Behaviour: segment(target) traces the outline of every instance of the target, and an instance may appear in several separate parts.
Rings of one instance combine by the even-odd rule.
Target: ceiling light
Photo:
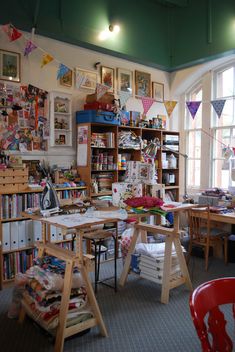
[[[115,33],[115,34],[119,32],[120,30],[120,26],[118,25],[109,25],[109,31]]]

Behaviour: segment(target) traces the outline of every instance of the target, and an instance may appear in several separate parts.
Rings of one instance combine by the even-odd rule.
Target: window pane
[[[188,173],[187,171],[188,186],[195,187],[199,187],[200,185],[200,160],[188,160]]]
[[[226,128],[227,129],[222,129],[216,130],[215,137],[213,145],[213,158],[223,158],[223,156],[222,151],[224,147],[229,145],[230,143],[230,129]]]
[[[217,78],[217,88],[216,97],[226,97],[234,95],[234,68],[232,67],[230,68],[218,73]]]
[[[229,185],[229,162],[226,162],[225,164],[224,160],[216,160],[214,161],[213,174],[213,185],[211,186],[216,187],[225,188],[227,189]]]
[[[188,154],[189,158],[201,158],[201,132],[199,131],[190,131],[188,134]]]

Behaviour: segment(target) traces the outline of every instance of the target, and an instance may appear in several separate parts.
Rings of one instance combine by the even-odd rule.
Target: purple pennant
[[[222,99],[220,100],[215,100],[211,101],[211,103],[218,117],[220,118],[225,104],[226,100]]]
[[[25,47],[24,52],[24,56],[28,56],[33,50],[37,48],[37,46],[30,40],[28,40]]]
[[[201,101],[188,101],[190,102],[186,102],[187,106],[192,117],[194,119],[199,107],[201,103]]]

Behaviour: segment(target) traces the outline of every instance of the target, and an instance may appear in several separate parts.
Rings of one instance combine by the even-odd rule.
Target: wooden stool
[[[94,231],[84,232],[83,238],[87,240],[90,240],[93,245],[94,243],[95,259],[95,293],[97,293],[97,287],[98,283],[100,283],[113,288],[117,291],[117,236],[110,231],[100,230],[96,230],[98,231]],[[112,237],[114,241],[114,286],[114,287],[110,285],[105,282],[113,277],[106,278],[101,281],[99,281],[100,266],[100,256],[104,251],[101,250],[101,246],[103,241]],[[97,248],[98,246],[98,250],[97,252]]]

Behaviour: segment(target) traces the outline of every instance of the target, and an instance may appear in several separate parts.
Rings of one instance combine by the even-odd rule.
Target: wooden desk
[[[139,215],[140,221],[135,225],[135,229],[130,245],[127,257],[126,258],[124,267],[119,282],[121,286],[124,286],[129,272],[131,260],[131,255],[134,251],[137,239],[140,234],[142,237],[142,241],[145,239],[147,231],[153,233],[157,233],[162,234],[166,236],[165,247],[164,263],[163,272],[162,289],[161,296],[161,302],[167,304],[169,301],[169,290],[185,283],[189,290],[192,290],[192,286],[188,270],[182,249],[180,241],[179,222],[179,216],[180,212],[188,210],[194,206],[193,204],[182,204],[182,205],[172,209],[166,208],[164,210],[174,213],[174,224],[173,228],[168,228],[157,225],[149,225],[141,222],[141,217],[146,217],[146,214],[142,215]],[[181,277],[174,280],[170,280],[170,275],[172,260],[172,244],[174,244],[180,267],[181,273],[182,273]]]
[[[86,329],[99,325],[102,336],[107,336],[107,331],[88,275],[84,262],[84,258],[82,248],[83,230],[94,225],[96,225],[113,222],[117,224],[118,219],[108,218],[107,219],[89,218],[84,216],[83,215],[79,222],[80,214],[76,217],[74,213],[70,215],[64,215],[54,216],[47,218],[43,218],[39,216],[32,215],[31,218],[42,222],[42,243],[38,244],[39,256],[43,256],[45,253],[59,258],[65,261],[65,268],[64,285],[63,289],[59,319],[59,325],[57,329],[54,351],[57,352],[63,352],[64,339]],[[70,327],[66,327],[66,323],[71,289],[73,270],[74,266],[78,266],[84,281],[86,287],[88,299],[94,313],[94,317],[82,323]],[[50,232],[47,232],[47,228],[49,229],[50,225],[62,228],[65,232],[73,232],[76,237],[76,245],[75,252],[60,248],[54,244],[50,243]],[[21,320],[23,319],[25,312],[22,312]],[[47,239],[47,234],[49,235]]]

